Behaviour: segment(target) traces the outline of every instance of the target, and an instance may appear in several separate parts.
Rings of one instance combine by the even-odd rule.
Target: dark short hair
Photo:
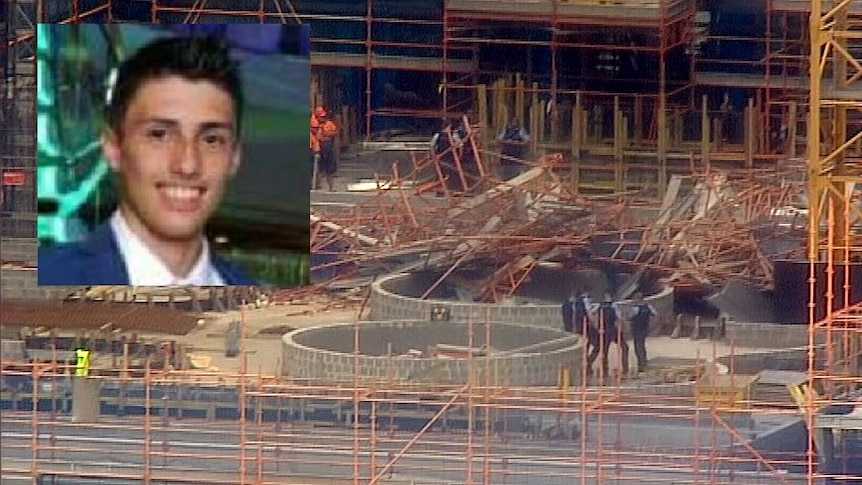
[[[234,103],[236,131],[240,131],[243,99],[238,63],[230,59],[227,44],[217,37],[196,35],[191,37],[170,37],[154,40],[137,51],[120,65],[107,112],[107,121],[110,128],[119,133],[130,103],[145,82],[170,76],[177,76],[192,81],[209,81],[229,94]]]

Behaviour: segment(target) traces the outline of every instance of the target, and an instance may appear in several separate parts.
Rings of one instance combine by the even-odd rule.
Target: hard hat
[[[323,107],[317,107],[315,110],[315,116],[322,117],[323,117],[327,116],[327,112],[325,108]]]

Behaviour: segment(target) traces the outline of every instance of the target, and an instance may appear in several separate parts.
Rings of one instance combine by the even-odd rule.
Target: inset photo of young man
[[[264,285],[289,286],[309,284],[309,169],[306,137],[310,82],[307,26],[271,24],[215,25],[43,25],[38,26],[38,279],[40,285],[236,286]]]

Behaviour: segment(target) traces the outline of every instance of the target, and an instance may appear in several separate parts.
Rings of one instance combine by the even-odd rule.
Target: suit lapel
[[[224,284],[227,286],[233,286],[240,285],[241,283],[240,279],[227,262],[213,253],[211,253],[210,259],[213,267],[219,274],[223,280]]]
[[[233,266],[226,260],[211,252],[211,263],[215,270],[218,271],[226,286],[254,286],[258,284],[251,280],[239,271],[235,270]]]
[[[129,285],[130,283],[125,264],[121,254],[111,227],[108,223],[103,223],[95,229],[81,246],[87,255],[89,260],[88,264],[84,269],[86,277],[83,281],[92,281],[107,285]]]

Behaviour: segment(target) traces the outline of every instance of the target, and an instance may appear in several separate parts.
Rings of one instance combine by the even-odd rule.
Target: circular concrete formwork
[[[566,272],[536,268],[530,282],[524,284],[512,298],[500,303],[479,303],[459,298],[455,290],[442,284],[425,299],[420,298],[439,276],[429,272],[406,273],[391,275],[380,279],[372,284],[370,300],[370,319],[375,320],[430,319],[433,312],[441,310],[448,312],[449,320],[464,322],[470,320],[481,322],[487,321],[553,328],[562,328],[561,304],[575,288],[588,285],[595,300],[610,286],[605,273],[598,270],[581,270]],[[671,320],[673,313],[673,287],[663,287],[651,293],[644,299],[653,305],[659,314],[654,325],[662,325]],[[630,301],[622,301],[621,306],[624,312],[630,305]]]
[[[358,363],[360,377],[380,382],[426,384],[464,384],[468,382],[470,365],[467,348],[484,348],[486,329],[490,332],[490,355],[478,355],[473,358],[476,382],[484,384],[521,386],[534,385],[555,385],[558,381],[559,370],[562,364],[576,372],[581,357],[579,338],[560,330],[520,325],[499,323],[488,329],[482,324],[473,324],[471,342],[469,324],[461,322],[403,321],[361,322],[359,333],[359,357],[354,356],[354,324],[340,324],[299,329],[284,335],[283,340],[284,374],[290,377],[325,383],[352,382],[354,378],[354,358]],[[450,355],[429,357],[428,350],[444,344]]]

